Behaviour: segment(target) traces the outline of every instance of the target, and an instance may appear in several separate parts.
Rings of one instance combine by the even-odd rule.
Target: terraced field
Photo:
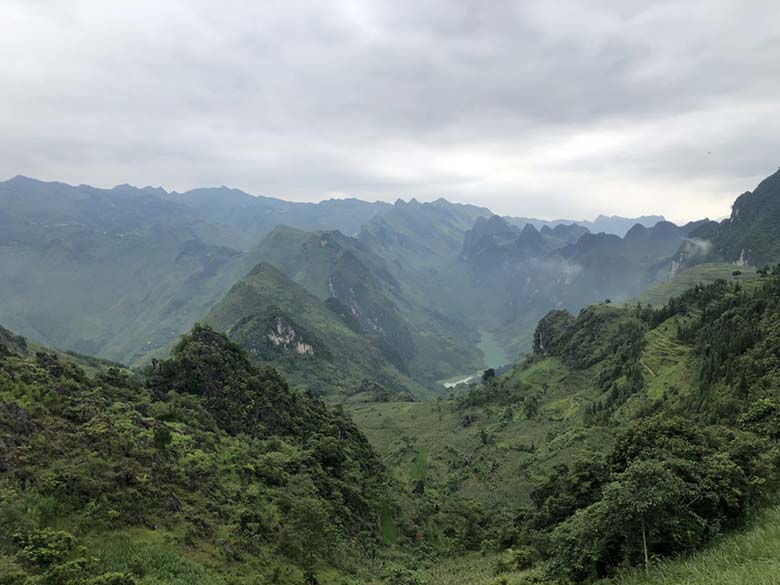
[[[688,380],[690,373],[687,363],[691,349],[677,341],[677,325],[670,321],[647,333],[647,343],[641,359],[644,370],[648,398],[654,399],[661,398],[665,392],[673,392],[689,386]]]
[[[698,284],[704,284],[713,282],[719,279],[724,279],[732,281],[743,281],[757,278],[756,268],[749,266],[738,266],[728,263],[704,263],[679,273],[672,279],[655,285],[642,292],[638,298],[627,302],[626,304],[632,304],[637,301],[655,306],[662,306],[673,297],[677,296],[686,290]]]

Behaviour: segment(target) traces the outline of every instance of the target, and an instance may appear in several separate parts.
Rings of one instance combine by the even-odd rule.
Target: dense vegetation
[[[271,368],[255,366],[237,345],[208,327],[198,326],[173,349],[170,359],[152,362],[142,378],[98,360],[86,365],[96,374],[86,375],[76,356],[47,352],[4,330],[0,347],[2,534],[0,564],[12,583],[123,583],[188,582],[201,573],[203,582],[297,582],[327,581],[336,576],[369,580],[367,566],[391,583],[422,583],[455,552],[488,554],[489,570],[506,578],[586,582],[698,549],[724,533],[744,525],[754,511],[776,494],[780,456],[780,397],[779,372],[780,268],[752,281],[697,286],[661,307],[596,305],[575,316],[552,311],[537,327],[534,355],[501,376],[488,370],[480,383],[446,401],[355,405],[352,412],[385,459],[385,466],[347,416],[293,389]],[[167,562],[140,560],[140,548],[162,545]]]
[[[615,409],[646,387],[642,367],[652,379],[659,375],[641,360],[648,338],[643,329],[674,331],[677,341],[692,348],[688,388],[669,385],[654,400],[644,401],[607,456],[586,467],[587,481],[582,481],[583,468],[561,469],[562,474],[534,493],[534,522],[545,529],[553,528],[550,550],[553,570],[583,581],[613,572],[620,564],[648,564],[653,554],[665,557],[696,547],[745,520],[753,506],[777,490],[780,381],[777,377],[780,309],[780,278],[769,277],[744,285],[723,281],[696,286],[660,309],[626,309],[608,344],[593,341],[605,326],[594,325],[596,310],[586,310],[575,320],[553,312],[537,330],[537,349],[552,354],[577,368],[590,367],[589,356],[600,363],[599,383],[606,396],[585,406],[584,423],[608,425],[616,421]],[[593,347],[607,350],[602,356]]]
[[[254,367],[241,350],[213,330],[198,326],[176,346],[171,359],[153,363],[144,382],[117,368],[105,368],[91,378],[77,365],[45,351],[29,351],[24,340],[6,333],[0,346],[0,574],[3,583],[92,584],[168,583],[315,582],[320,571],[354,572],[379,544],[376,526],[380,508],[387,505],[384,469],[363,436],[343,414],[291,389],[273,369]],[[143,553],[147,546],[157,549],[157,554]]]

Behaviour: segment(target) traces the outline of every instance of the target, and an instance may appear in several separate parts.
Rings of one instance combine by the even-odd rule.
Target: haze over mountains
[[[0,575],[15,585],[35,582],[92,585],[307,583],[407,585],[470,583],[589,583],[655,560],[698,549],[742,526],[777,495],[780,453],[778,373],[780,263],[776,237],[780,231],[780,171],[737,199],[731,217],[723,221],[634,223],[622,236],[565,223],[536,226],[471,205],[397,200],[393,205],[352,200],[299,205],[220,189],[181,194],[122,186],[108,191],[18,178],[0,184],[0,323],[0,382]],[[728,561],[750,580],[759,572],[752,552]],[[134,363],[133,371],[102,356]],[[51,338],[60,350],[37,344]]]
[[[666,221],[662,215],[645,215],[634,218],[629,218],[617,216],[611,216],[599,215],[594,221],[580,220],[568,220],[564,219],[554,220],[543,220],[534,218],[514,217],[506,219],[522,228],[526,224],[530,224],[539,229],[545,226],[553,228],[559,225],[567,225],[576,224],[587,229],[592,233],[603,233],[614,234],[623,237],[634,225],[639,224],[649,228],[661,221]]]
[[[778,0],[575,0],[515,2],[350,0],[324,2],[175,0],[130,2],[2,0],[0,144],[0,585],[780,585],[780,169],[780,29]]]
[[[696,263],[721,259],[730,261],[763,260],[773,256],[772,222],[778,181],[777,173],[737,200],[732,217],[720,224],[703,220],[679,227],[656,216],[631,219],[601,216],[594,222],[570,223],[498,217],[485,208],[439,200],[428,202],[369,203],[352,199],[299,204],[225,188],[199,189],[181,194],[124,185],[105,190],[17,177],[0,184],[0,322],[32,338],[60,347],[130,364],[143,361],[166,348],[196,321],[204,319],[221,299],[230,305],[230,289],[263,261],[275,267],[290,279],[286,285],[274,276],[275,287],[290,287],[289,299],[308,293],[317,299],[324,320],[306,324],[301,314],[270,298],[259,298],[262,305],[272,304],[314,339],[330,339],[329,321],[374,347],[383,371],[393,372],[387,391],[422,396],[415,383],[436,391],[439,381],[514,361],[528,350],[537,320],[553,307],[575,312],[594,301],[622,301]],[[218,320],[220,328],[243,340],[268,338],[272,316],[229,311],[237,317]],[[364,379],[350,373],[348,391],[336,377],[322,387],[325,394],[354,395]],[[760,244],[746,246],[744,238],[762,233]],[[309,359],[295,352],[285,360]],[[588,226],[612,230],[593,234]]]

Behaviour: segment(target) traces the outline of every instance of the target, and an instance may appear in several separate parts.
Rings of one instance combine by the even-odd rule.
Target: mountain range
[[[533,218],[519,217],[506,218],[519,228],[529,223],[538,229],[545,227],[553,228],[559,225],[567,225],[576,224],[585,228],[592,233],[605,233],[623,236],[633,227],[637,224],[650,228],[659,222],[666,221],[662,215],[645,215],[634,218],[615,216],[598,215],[594,221],[582,220],[545,220]]]
[[[774,236],[780,228],[779,172],[736,200],[731,218],[720,222],[635,224],[622,235],[591,231],[578,224],[534,225],[441,199],[431,202],[289,204],[222,189],[173,194],[152,188],[91,189],[18,178],[0,185],[0,323],[0,382],[0,581],[11,584],[114,585],[184,584],[375,585],[511,584],[660,583],[772,583],[776,573],[776,504],[780,486],[779,328],[780,254]],[[58,338],[57,349],[40,342]]]
[[[439,201],[429,204],[399,201],[396,205],[348,200],[331,200],[317,204],[288,202],[272,198],[251,196],[232,188],[198,189],[181,194],[151,187],[137,188],[125,185],[107,189],[42,182],[20,176],[0,184],[0,321],[28,336],[59,347],[134,364],[166,346],[195,321],[205,316],[213,305],[263,257],[257,243],[281,225],[301,230],[341,232],[341,242],[352,242],[350,234],[362,243],[363,260],[353,263],[354,275],[341,259],[338,296],[349,303],[345,282],[359,278],[358,263],[377,265],[379,258],[387,265],[377,268],[382,291],[376,291],[371,310],[382,304],[382,336],[406,355],[404,363],[428,382],[453,373],[456,365],[470,369],[482,366],[478,351],[470,350],[478,334],[443,315],[439,304],[431,301],[440,282],[422,280],[431,276],[427,268],[446,269],[440,258],[456,259],[467,231],[477,218],[491,215],[487,209]],[[400,265],[414,285],[399,298],[399,282],[390,282]],[[450,339],[449,347],[440,348],[425,337],[432,330],[437,340]],[[323,301],[329,296],[320,283],[314,291]],[[408,339],[414,339],[423,352],[411,351]],[[371,328],[369,313],[365,313],[360,326]],[[424,254],[427,258],[411,276],[411,269]],[[439,231],[418,236],[435,224]],[[429,355],[413,365],[411,356]],[[295,280],[313,280],[301,272]],[[363,291],[377,286],[366,282]],[[368,295],[364,292],[360,302],[367,303]],[[395,306],[384,303],[391,297]]]
[[[741,265],[750,264],[758,266],[776,261],[780,253],[780,226],[777,221],[780,216],[780,170],[761,182],[754,191],[748,191],[740,195],[734,202],[731,215],[720,223],[706,222],[691,233],[692,244],[681,250],[677,260],[684,266],[688,266],[714,259],[721,259]]]
[[[512,362],[529,351],[536,321],[552,308],[575,312],[595,301],[623,302],[701,262],[768,262],[777,256],[774,234],[778,182],[777,173],[737,199],[732,216],[720,224],[705,220],[677,226],[652,216],[641,217],[624,235],[591,232],[585,224],[529,221],[497,216],[485,208],[439,200],[426,203],[399,200],[392,204],[333,199],[316,204],[288,202],[225,188],[199,189],[180,194],[149,187],[119,186],[109,190],[42,182],[20,176],[0,184],[0,322],[29,337],[58,347],[129,364],[144,364],[153,356],[164,356],[178,336],[198,320],[209,320],[238,340],[268,339],[271,307],[322,345],[315,360],[306,354],[263,353],[264,358],[280,366],[296,385],[313,379],[305,373],[324,356],[340,354],[332,334],[336,329],[374,352],[374,366],[360,365],[343,377],[318,375],[325,396],[353,396],[371,371],[390,373],[380,377],[381,395],[400,393],[416,398],[442,392],[441,382]],[[251,314],[235,304],[236,290],[255,290],[255,304],[269,309]],[[619,231],[624,219],[600,217],[593,224]],[[271,290],[247,284],[265,277],[273,281],[276,294],[264,298]],[[301,307],[315,307],[322,318],[308,322]],[[280,299],[300,299],[305,294],[312,297],[289,308]],[[275,267],[281,273],[271,278],[268,265]]]

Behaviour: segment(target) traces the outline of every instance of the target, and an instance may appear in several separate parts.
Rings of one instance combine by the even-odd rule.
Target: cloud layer
[[[774,1],[742,0],[671,1],[597,0],[494,2],[427,0],[412,2],[355,0],[265,2],[177,0],[116,3],[97,0],[5,0],[0,75],[0,177],[25,174],[45,179],[107,186],[119,183],[154,184],[181,191],[196,186],[227,184],[255,193],[304,200],[346,195],[377,199],[444,197],[486,205],[503,214],[586,218],[599,213],[662,213],[677,220],[727,215],[731,200],[780,165],[780,6]]]

